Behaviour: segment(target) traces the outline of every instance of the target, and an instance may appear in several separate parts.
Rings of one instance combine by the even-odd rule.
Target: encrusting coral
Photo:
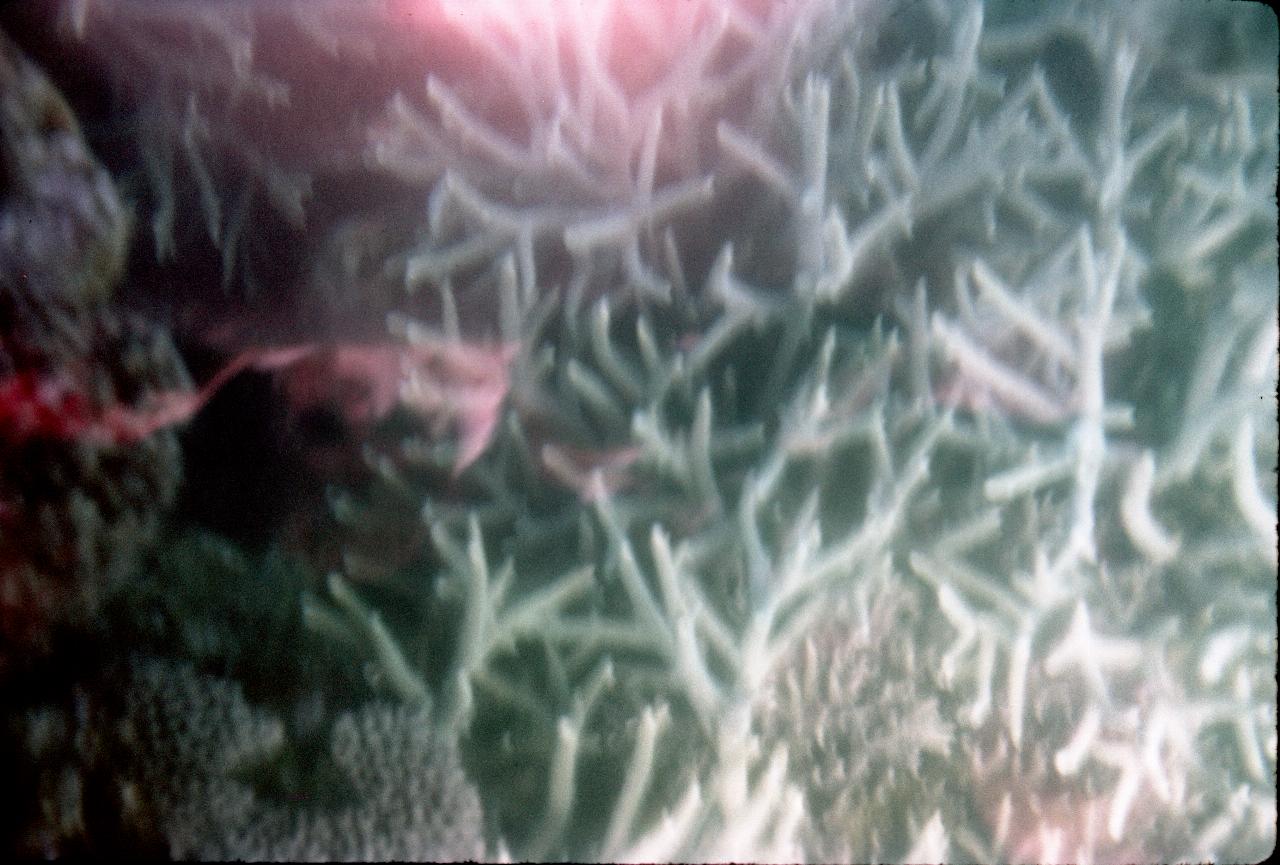
[[[112,849],[110,842],[179,859],[306,861],[468,860],[483,853],[479,800],[461,772],[455,749],[435,734],[425,715],[403,707],[370,704],[332,719],[284,722],[246,700],[239,686],[173,661],[141,657],[130,664],[119,695],[105,696],[92,684],[78,690],[73,707],[46,705],[30,710],[20,725],[21,737],[41,771],[38,781],[49,807],[26,831],[23,853],[64,854]]]

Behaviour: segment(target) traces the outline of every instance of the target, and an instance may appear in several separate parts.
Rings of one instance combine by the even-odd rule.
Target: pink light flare
[[[768,9],[768,3],[727,0],[392,0],[387,11],[392,21],[434,37],[457,36],[474,43],[486,40],[525,50],[538,46],[545,49],[575,52],[577,61],[601,62],[600,69],[577,70],[582,76],[605,72],[625,97],[638,95],[675,68],[708,26],[722,27],[733,9]],[[564,63],[561,57],[529,58],[548,66]],[[581,56],[585,47],[591,57]],[[750,17],[764,17],[758,12]]]

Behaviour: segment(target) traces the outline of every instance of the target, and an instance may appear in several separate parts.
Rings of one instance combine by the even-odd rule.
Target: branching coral
[[[441,597],[465,618],[438,678],[456,709],[538,718],[554,817],[516,849],[618,858],[775,858],[837,849],[857,858],[912,855],[1085,859],[1249,855],[1265,848],[1274,799],[1259,781],[1274,771],[1274,685],[1262,674],[1273,605],[1261,590],[1274,578],[1274,485],[1261,467],[1274,452],[1275,328],[1267,237],[1276,215],[1254,197],[1276,114],[1259,103],[1256,57],[1243,47],[1212,80],[1228,120],[1211,119],[1202,90],[1170,87],[1195,75],[1158,48],[1183,19],[1163,27],[1093,9],[1087,31],[1046,9],[1038,19],[975,3],[882,22],[881,41],[931,34],[934,56],[878,55],[855,35],[821,60],[789,67],[779,126],[716,118],[716,174],[760,190],[755,214],[783,214],[785,267],[727,227],[710,242],[700,289],[674,229],[648,264],[665,290],[583,303],[574,282],[555,308],[538,296],[548,268],[533,261],[530,228],[456,175],[446,175],[431,213],[468,242],[498,233],[476,256],[503,251],[494,274],[524,346],[513,373],[513,410],[492,455],[475,467],[487,527],[431,504],[423,517],[466,526],[466,553],[445,529],[432,530],[446,584],[472,588]],[[911,756],[847,782],[874,785],[864,801],[830,790],[821,804],[803,732],[780,721],[770,689],[791,681],[792,701],[846,725],[819,734],[866,739],[877,706],[845,710],[846,692],[813,676],[848,646],[816,638],[876,586],[880,605],[912,602],[916,659],[882,687],[922,706]],[[592,735],[620,711],[635,720],[611,815],[593,818],[575,796],[592,763]],[[1170,398],[1141,352],[1189,360],[1168,292],[1189,292],[1194,308],[1214,311],[1193,337],[1201,357]],[[861,826],[897,790],[915,791],[909,822],[855,837],[831,837],[835,818]],[[1168,245],[1171,214],[1192,209],[1207,239],[1184,261]],[[547,571],[546,550],[568,541],[591,567]],[[539,462],[579,500],[537,495]],[[889,311],[899,326],[868,328],[853,299]],[[674,780],[656,768],[693,738],[698,744]],[[567,242],[578,236],[559,210],[534,209]],[[877,275],[914,289],[886,298],[865,294]],[[445,257],[417,272],[452,294]],[[1093,97],[1071,91],[1073,62],[1097,80]],[[1196,298],[1209,277],[1227,286],[1228,299]],[[601,446],[594,461],[568,459],[570,443]],[[1193,478],[1221,510],[1178,493]],[[730,817],[742,808],[761,815],[749,831]],[[1219,123],[1209,148],[1192,130]],[[496,548],[510,564],[494,573],[486,562]],[[621,237],[644,235],[619,216]],[[1232,630],[1229,608],[1251,623]]]
[[[468,51],[495,73],[484,82],[469,75],[466,67],[432,70],[424,97],[411,91],[397,94],[371,143],[374,161],[407,180],[433,183],[427,243],[407,260],[406,278],[410,286],[457,277],[510,250],[526,297],[532,285],[554,279],[583,290],[601,282],[658,297],[671,291],[671,277],[661,275],[664,237],[678,215],[704,207],[713,196],[711,171],[716,121],[759,122],[768,112],[799,54],[822,41],[810,39],[824,4],[801,2],[767,4],[696,2],[673,7],[623,0],[576,8],[549,1],[533,5],[483,4],[478,10],[450,2],[421,4],[423,14],[445,32],[457,31]]]
[[[113,87],[121,109],[132,113],[139,128],[139,157],[151,190],[149,218],[156,256],[168,260],[200,229],[220,252],[226,281],[243,266],[264,268],[260,249],[244,251],[255,240],[251,226],[264,224],[264,213],[274,213],[294,227],[304,226],[317,175],[330,181],[359,164],[360,137],[332,127],[321,144],[320,108],[336,98],[330,83],[293,74],[296,65],[348,62],[369,72],[375,39],[388,35],[375,25],[383,3],[331,3],[210,4],[199,2],[155,3],[76,0],[51,7],[51,23],[64,38],[80,45],[79,62],[90,62]],[[373,105],[379,96],[376,70],[363,82]],[[348,88],[348,110],[355,111],[362,89]],[[385,62],[391,63],[395,48],[387,41]],[[189,210],[183,203],[189,193],[199,205]]]

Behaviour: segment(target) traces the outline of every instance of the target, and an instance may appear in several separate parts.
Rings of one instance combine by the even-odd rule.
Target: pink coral
[[[491,441],[500,416],[501,407],[510,388],[509,367],[519,347],[515,344],[481,345],[432,338],[418,334],[403,356],[402,367],[404,374],[398,395],[405,406],[432,421],[438,429],[441,424],[453,424],[457,431],[459,446],[453,473],[458,474],[478,458]]]

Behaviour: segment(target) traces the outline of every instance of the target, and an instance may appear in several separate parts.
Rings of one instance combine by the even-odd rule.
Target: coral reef
[[[103,596],[133,568],[175,497],[183,471],[176,438],[169,432],[134,437],[101,435],[89,420],[144,401],[150,394],[180,391],[189,386],[185,366],[163,328],[113,307],[108,300],[124,270],[132,219],[108,173],[93,155],[70,108],[49,80],[0,32],[0,209],[0,673],[48,650],[53,631],[65,624],[85,627]]]
[[[166,853],[175,859],[305,861],[466,860],[483,855],[479,800],[462,775],[450,743],[434,735],[425,715],[405,708],[372,704],[338,716],[327,729],[323,719],[299,712],[288,727],[279,718],[247,702],[238,686],[228,680],[201,675],[188,665],[157,659],[138,659],[123,677],[123,697],[111,698],[94,687],[78,689],[72,713],[50,704],[27,713],[20,735],[43,770],[39,779],[47,809],[27,830],[25,853],[49,855],[113,850],[109,838],[129,849]]]
[[[945,711],[948,702],[942,687],[919,667],[930,659],[917,648],[925,644],[920,594],[891,585],[886,574],[866,580],[854,599],[842,599],[839,610],[826,614],[763,685],[754,711],[764,740],[786,742],[794,776],[803,780],[806,810],[812,817],[801,840],[807,857],[814,861],[886,861],[901,853],[940,808],[945,826],[967,819],[967,780],[948,763],[960,733]]]
[[[1161,21],[1159,3],[1125,15],[1103,5],[1068,13],[969,3],[953,7],[904,6],[868,31],[816,16],[848,39],[823,58],[796,60],[770,121],[716,118],[713,212],[724,214],[733,177],[757,198],[683,244],[680,221],[667,222],[662,258],[639,257],[664,284],[623,269],[626,288],[598,299],[553,268],[548,279],[568,288],[544,301],[540,258],[513,247],[494,275],[519,342],[508,424],[463,493],[424,486],[419,469],[441,459],[414,442],[378,464],[393,495],[430,525],[438,602],[453,612],[397,632],[336,577],[330,607],[310,606],[309,620],[327,632],[359,635],[383,685],[412,700],[437,691],[446,723],[470,731],[473,765],[507,761],[515,729],[545,759],[545,811],[534,824],[498,790],[487,799],[521,855],[643,860],[749,858],[1141,860],[1261,856],[1273,841],[1274,605],[1275,422],[1274,109],[1262,50],[1225,10],[1207,11],[1192,51],[1165,50],[1199,21],[1187,8]],[[469,212],[487,226],[516,226],[515,216],[447,173],[431,216]],[[867,684],[801,675],[805,669],[847,671],[847,653],[894,638],[914,640],[911,651],[886,647]],[[846,789],[823,785],[841,763],[814,752],[814,738],[848,743]],[[1194,263],[1167,244],[1174,222],[1199,222]],[[623,775],[610,807],[588,804],[601,776]],[[776,227],[769,238],[739,238],[741,213]],[[341,502],[352,525],[385,519],[353,499]],[[913,625],[901,635],[873,610],[905,608]],[[417,270],[452,298],[457,270]],[[778,717],[777,681],[803,709]],[[619,738],[633,743],[625,760],[599,750]],[[862,636],[824,638],[855,617]],[[627,244],[650,235],[614,220]],[[555,224],[571,255],[576,228]],[[497,148],[498,132],[467,127]]]
[[[10,437],[6,425],[0,425],[0,563],[3,572],[3,656],[11,646],[20,653],[47,645],[50,625],[57,622],[87,623],[104,595],[130,573],[140,554],[154,538],[165,510],[174,503],[182,476],[181,452],[174,432],[162,431],[138,441],[96,441],[90,438]],[[70,369],[80,370],[84,397],[96,406],[131,404],[151,393],[181,390],[187,383],[185,367],[165,334],[144,323],[97,305],[58,316],[57,330],[36,343],[31,330],[6,331],[0,346],[0,365],[38,372],[46,381]]]
[[[133,665],[125,709],[171,854],[467,856],[624,861],[1161,861],[1261,859],[1275,846],[1276,694],[1276,17],[1263,7],[1234,4],[689,0],[679,4],[404,0],[261,4],[79,0],[58,5],[66,39],[100,64],[138,118],[151,175],[154,251],[182,256],[180,217],[198,217],[226,272],[254,281],[239,238],[260,222],[321,220],[296,250],[303,283],[333,276],[386,324],[385,341],[319,362],[293,395],[318,400],[323,378],[353,373],[369,387],[339,407],[366,415],[368,480],[329,490],[343,567],[305,586],[268,566],[234,565],[300,604],[271,620],[311,630],[304,667],[327,645],[347,668],[317,709],[287,687],[276,718],[249,707],[234,684],[173,663]],[[251,679],[252,638],[236,636],[241,580],[125,602],[172,616],[170,651]],[[309,788],[279,761],[305,751],[345,778],[346,800],[279,805],[279,792]],[[138,34],[170,32],[204,64],[157,55]],[[370,184],[344,206],[323,190],[340,175]],[[280,50],[288,35],[316,64],[308,78]],[[45,803],[79,782],[55,771],[41,784]],[[44,826],[76,826],[75,808],[52,808]],[[190,637],[211,630],[229,638],[202,655]],[[359,95],[316,83],[343,70]],[[350,98],[347,127],[325,113]],[[193,560],[195,584],[218,569]],[[192,790],[220,807],[193,810]]]

